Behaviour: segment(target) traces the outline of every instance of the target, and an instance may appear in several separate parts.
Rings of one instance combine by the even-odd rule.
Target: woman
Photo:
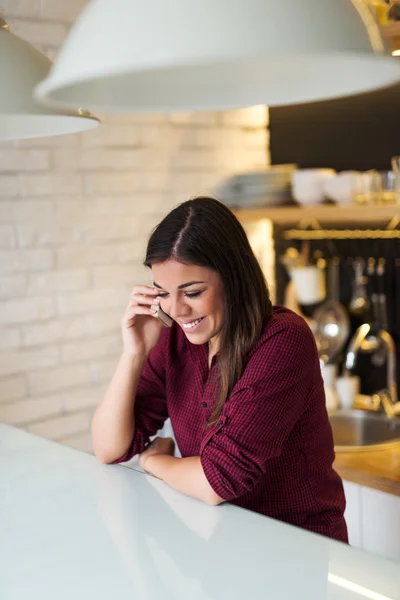
[[[226,501],[315,532],[347,542],[347,531],[343,515],[345,504],[342,482],[332,467],[334,456],[332,433],[326,410],[323,384],[313,335],[304,320],[290,310],[280,307],[272,308],[265,280],[242,227],[231,211],[213,198],[196,198],[180,205],[167,215],[151,234],[144,263],[152,270],[153,286],[136,286],[122,320],[124,349],[110,385],[93,418],[92,431],[95,454],[104,463],[124,462],[139,453],[142,469],[182,492],[214,506]],[[175,457],[173,440],[158,438],[148,446],[149,439],[156,434],[169,416],[182,458]],[[167,329],[155,316],[158,304],[174,320],[172,327]]]

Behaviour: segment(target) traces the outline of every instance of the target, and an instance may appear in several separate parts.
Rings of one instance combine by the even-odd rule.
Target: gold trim
[[[331,229],[321,230],[305,230],[296,229],[292,230],[288,230],[284,233],[284,237],[289,240],[297,240],[306,241],[319,240],[362,239],[400,239],[400,230],[394,230],[342,230]]]
[[[386,45],[384,41],[383,34],[369,7],[366,5],[365,0],[351,0],[351,2],[358,13],[365,26],[373,51],[377,54],[388,54]]]
[[[394,215],[385,229],[356,229],[352,230],[348,229],[325,229],[321,227],[316,219],[305,221],[303,218],[299,223],[299,227],[295,229],[285,230],[284,235],[285,239],[306,241],[319,240],[364,239],[400,239],[400,229],[397,229],[400,223],[400,217]],[[307,227],[313,227],[309,230]]]
[[[392,218],[387,227],[387,230],[395,230],[400,223],[400,217],[396,215]]]
[[[101,121],[90,112],[80,107],[80,108],[77,109],[78,115],[81,117],[94,119],[100,122]]]
[[[9,26],[5,19],[4,18],[0,10],[0,29],[2,29],[6,31],[9,31]]]

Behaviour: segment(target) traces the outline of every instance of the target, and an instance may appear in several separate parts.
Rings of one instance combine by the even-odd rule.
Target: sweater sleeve
[[[165,335],[167,331],[163,335],[158,344],[152,350],[142,372],[137,388],[134,411],[135,417],[135,431],[133,439],[127,450],[121,457],[114,461],[114,464],[128,461],[134,456],[143,452],[150,439],[161,428],[168,417],[165,386]]]
[[[220,421],[208,432],[203,440],[201,452],[201,462],[207,479],[214,490],[222,499],[229,501],[251,491],[266,471],[268,461],[280,455],[287,439],[305,411],[315,390],[320,394],[322,382],[317,362],[315,343],[310,331],[305,328],[290,327],[282,330],[264,342],[248,363],[242,383],[237,385],[226,403]]]

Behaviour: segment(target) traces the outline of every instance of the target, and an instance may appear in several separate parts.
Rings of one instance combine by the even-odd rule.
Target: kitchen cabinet
[[[345,516],[348,528],[350,545],[383,556],[400,561],[400,501],[399,497],[352,483],[344,481],[344,487],[347,501]]]
[[[363,549],[385,556],[396,559],[400,561],[400,498],[395,496],[361,486],[362,522]]]
[[[361,548],[362,544],[361,527],[362,527],[361,508],[361,486],[350,482],[343,481],[346,498],[346,506],[345,517],[348,529],[349,541],[350,545],[357,548]]]

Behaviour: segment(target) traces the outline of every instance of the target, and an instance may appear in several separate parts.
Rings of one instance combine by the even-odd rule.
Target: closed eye
[[[194,298],[200,296],[203,292],[204,291],[199,291],[197,292],[185,292],[185,294],[184,295],[189,298]],[[158,295],[159,298],[165,298],[170,294],[166,293],[161,293],[161,291]]]

